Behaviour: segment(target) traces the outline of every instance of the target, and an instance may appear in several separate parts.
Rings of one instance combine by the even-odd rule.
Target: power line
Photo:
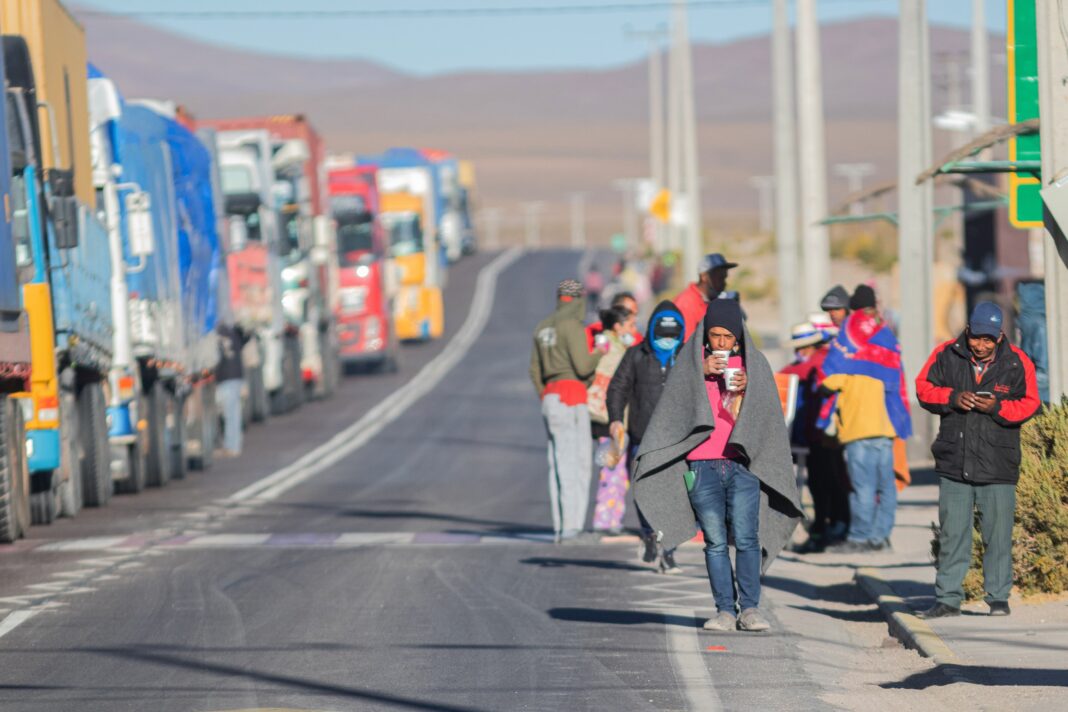
[[[475,6],[357,9],[303,9],[285,10],[255,9],[153,10],[110,11],[86,9],[79,10],[80,15],[104,19],[123,18],[139,19],[143,18],[180,20],[193,19],[338,19],[351,18],[374,19],[450,18],[553,15],[612,13],[666,10],[672,6],[671,0],[648,0],[634,3],[583,4],[499,7]],[[770,0],[689,0],[689,8],[694,10],[736,7],[757,7],[769,5]],[[879,0],[825,0],[825,2],[875,2]]]

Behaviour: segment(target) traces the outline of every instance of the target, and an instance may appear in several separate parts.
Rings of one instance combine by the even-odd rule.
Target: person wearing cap
[[[658,304],[649,320],[646,340],[628,349],[617,369],[608,388],[607,404],[611,435],[618,440],[624,430],[631,442],[629,463],[633,480],[633,457],[641,443],[650,419],[660,399],[666,381],[675,363],[676,357],[684,342],[684,318],[674,303],[665,300]],[[653,531],[640,508],[636,507],[640,527],[641,545],[639,555],[643,562],[650,564],[660,558],[659,567],[662,573],[675,574],[683,571],[675,562],[673,550],[658,551],[658,545]]]
[[[709,304],[724,293],[729,270],[739,265],[729,261],[720,253],[712,253],[705,256],[700,263],[698,280],[690,284],[672,300],[683,315],[686,325],[686,341],[698,329],[703,320]]]
[[[846,289],[841,285],[836,285],[824,295],[820,303],[820,307],[832,321],[835,327],[840,328],[845,321],[849,314],[849,306],[850,296]]]
[[[584,288],[576,279],[561,281],[557,289],[557,307],[551,315],[538,324],[534,332],[529,374],[542,403],[542,412],[548,435],[548,475],[553,528],[557,540],[576,540],[582,532],[587,512],[592,465],[591,421],[588,406],[588,388],[604,351],[590,352],[587,347],[582,319],[585,312]]]
[[[1035,368],[1026,353],[1010,343],[1002,331],[1003,315],[1000,307],[992,302],[980,302],[973,310],[964,333],[936,348],[915,381],[920,406],[940,417],[939,434],[932,447],[939,479],[939,548],[935,586],[936,604],[917,615],[924,619],[959,615],[964,594],[962,585],[972,557],[973,511],[978,508],[980,531],[984,547],[983,564],[984,587],[990,615],[1009,615],[1008,599],[1012,586],[1012,536],[1015,508],[1015,492],[1021,459],[1020,426],[1036,414],[1040,404]]]
[[[823,403],[820,388],[824,379],[823,364],[829,352],[828,338],[824,331],[810,320],[796,325],[791,330],[791,344],[795,353],[795,362],[781,369],[780,373],[795,375],[799,378],[798,405],[791,434],[793,444],[807,449],[807,482],[813,501],[814,515],[808,530],[809,538],[798,550],[803,553],[821,551],[835,535],[844,534],[848,524],[848,489],[841,486],[841,471],[836,460],[841,458],[841,447],[829,442],[830,438],[817,426]]]
[[[702,321],[701,335],[687,341],[677,358],[639,448],[635,477],[635,498],[665,548],[673,548],[693,538],[695,517],[704,536],[706,565],[717,613],[702,626],[708,631],[765,631],[771,625],[760,609],[761,576],[789,540],[801,518],[800,502],[778,388],[771,368],[746,331],[740,304],[732,300],[712,300]],[[728,549],[728,535],[734,541],[736,554],[733,568]]]

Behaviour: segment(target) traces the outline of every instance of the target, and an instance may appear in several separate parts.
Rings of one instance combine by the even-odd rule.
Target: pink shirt
[[[734,416],[723,406],[723,396],[726,391],[726,384],[723,376],[705,377],[705,385],[714,418],[715,427],[707,439],[690,452],[687,457],[687,461],[729,459],[734,455],[734,448],[728,444],[735,422]],[[728,368],[741,368],[743,364],[741,355],[733,355],[728,360]]]

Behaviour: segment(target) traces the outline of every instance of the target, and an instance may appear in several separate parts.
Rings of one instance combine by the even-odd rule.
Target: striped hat
[[[825,340],[829,341],[837,336],[839,329],[834,324],[829,315],[824,312],[814,312],[807,317],[813,325],[822,332]]]
[[[580,297],[584,294],[584,289],[582,285],[579,281],[572,279],[565,279],[558,284],[557,291],[557,297]]]
[[[806,321],[794,325],[791,331],[791,348],[796,349],[816,345],[824,341],[824,337],[823,332],[810,321]]]

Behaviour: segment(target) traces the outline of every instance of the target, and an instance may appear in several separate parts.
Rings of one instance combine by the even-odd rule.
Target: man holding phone
[[[963,581],[971,562],[973,515],[976,506],[980,514],[980,528],[985,550],[983,560],[984,587],[991,615],[1009,615],[1008,599],[1012,586],[1012,535],[1015,507],[1015,488],[1020,474],[1020,426],[1036,414],[1040,404],[1034,366],[1024,351],[1010,344],[1002,331],[1003,315],[1000,307],[990,301],[977,304],[963,335],[936,348],[915,382],[920,405],[941,418],[939,434],[932,447],[939,479],[939,550],[935,588],[937,604],[917,615],[925,619],[959,615],[963,594]]]

